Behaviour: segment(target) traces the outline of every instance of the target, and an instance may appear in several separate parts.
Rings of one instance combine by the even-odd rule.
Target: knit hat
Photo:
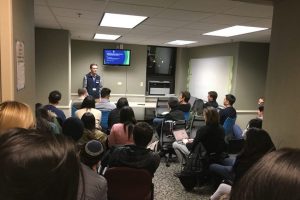
[[[103,146],[102,145],[99,141],[95,140],[90,140],[92,141],[87,142],[84,149],[87,155],[94,157],[94,156],[98,156],[102,153],[104,152]]]

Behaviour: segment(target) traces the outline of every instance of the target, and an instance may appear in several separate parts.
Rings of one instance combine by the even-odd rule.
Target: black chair
[[[154,190],[152,182],[152,175],[146,170],[142,169],[138,169],[126,167],[112,167],[107,170],[104,175],[107,180],[108,190],[107,195],[108,193],[108,199],[111,200],[153,200],[153,190]]]
[[[199,115],[193,115],[191,122],[191,124],[189,128],[189,137],[191,138],[195,138],[196,134],[197,131],[200,127],[205,125],[205,121],[203,116],[202,115],[198,116]]]
[[[175,138],[173,132],[175,130],[185,129],[186,125],[186,121],[184,120],[173,121],[171,120],[166,120],[168,121],[163,121],[161,128],[160,139],[161,151],[160,155],[166,157],[166,166],[168,167],[170,166],[170,162],[172,159],[172,155],[176,155],[172,146],[173,142],[175,142]]]

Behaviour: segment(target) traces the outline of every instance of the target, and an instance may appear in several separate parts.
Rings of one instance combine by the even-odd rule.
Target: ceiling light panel
[[[179,40],[173,40],[175,41],[171,41],[164,44],[178,45],[185,45],[195,43],[198,41],[193,41]]]
[[[100,26],[112,27],[121,28],[133,28],[148,18],[146,16],[142,16],[128,15],[121,14],[105,13],[103,17],[101,23],[100,21]]]
[[[120,35],[116,35],[104,34],[100,34],[96,33],[94,37],[94,39],[107,40],[116,40],[122,36]]]
[[[258,27],[242,26],[237,25],[235,26],[234,26],[218,30],[210,32],[203,34],[204,35],[217,36],[224,37],[228,37],[250,33],[265,30],[269,29],[267,28]]]

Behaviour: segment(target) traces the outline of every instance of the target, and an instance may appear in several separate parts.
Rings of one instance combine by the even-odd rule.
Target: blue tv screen
[[[113,65],[126,66],[130,66],[131,54],[131,50],[125,49],[104,49],[103,52],[103,65]]]

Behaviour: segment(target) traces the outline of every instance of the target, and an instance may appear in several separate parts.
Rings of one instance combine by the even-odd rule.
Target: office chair
[[[173,121],[171,120],[166,120],[168,121],[163,121],[161,128],[160,139],[161,151],[161,155],[166,157],[166,166],[168,167],[170,166],[170,162],[172,159],[172,155],[176,155],[172,146],[173,142],[175,142],[175,138],[173,132],[173,131],[183,129],[185,130],[186,125],[186,121],[184,120]]]
[[[234,134],[233,131],[233,127],[235,123],[236,119],[237,118],[232,118],[228,117],[225,121],[223,125],[224,131],[225,129],[225,141],[228,145],[228,141],[233,138]]]
[[[108,123],[108,117],[111,111],[112,110],[100,110],[102,114],[101,116],[101,120],[100,125],[102,129],[103,132],[109,134]]]
[[[74,117],[75,117],[75,112],[80,109],[81,109],[81,106],[82,102],[73,102],[71,106],[71,116]]]
[[[153,200],[153,193],[152,175],[146,170],[142,169],[138,169],[126,167],[112,167],[107,170],[104,175],[107,181],[108,191],[107,195],[109,200]]]

